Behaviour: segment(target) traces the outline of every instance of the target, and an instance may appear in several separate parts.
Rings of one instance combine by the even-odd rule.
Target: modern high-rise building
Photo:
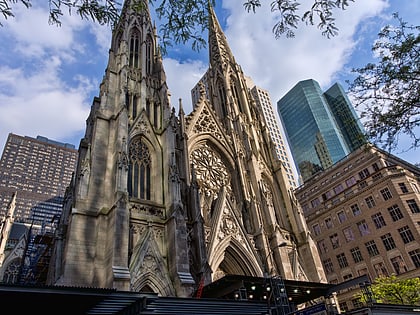
[[[297,168],[303,182],[318,172],[326,169],[339,161],[363,143],[364,132],[350,102],[341,87],[337,84],[331,87],[327,92],[323,93],[319,85],[315,80],[309,79],[298,83],[284,96],[277,103],[277,109]]]
[[[286,140],[281,130],[279,120],[275,114],[273,104],[270,95],[268,91],[254,84],[251,78],[247,77],[247,83],[252,95],[257,103],[258,107],[260,108],[265,119],[265,122],[269,130],[270,136],[274,143],[277,156],[282,163],[285,169],[285,174],[289,184],[292,188],[297,188],[297,179],[295,178],[297,175],[292,157]]]
[[[323,93],[323,94],[331,111],[340,131],[341,132],[351,153],[362,145],[366,143],[365,132],[363,127],[348,97],[343,88],[340,84],[336,83]]]
[[[295,191],[296,196],[302,206],[307,223],[316,242],[329,283],[341,283],[366,274],[371,281],[380,276],[389,276],[394,273],[398,278],[407,279],[420,276],[420,169],[372,145],[363,145],[329,169],[319,173],[307,181]],[[341,310],[346,311],[362,306],[362,301],[354,294],[361,288],[357,287],[339,293],[338,298]]]
[[[0,240],[0,281],[11,282],[16,282],[20,279],[24,282],[29,281],[26,273],[30,273],[31,265],[37,257],[37,253],[41,248],[40,241],[45,233],[53,234],[62,212],[65,192],[75,171],[78,152],[73,145],[57,142],[41,136],[35,138],[9,133],[0,162],[0,232],[2,236]],[[19,236],[19,232],[25,233]]]
[[[108,64],[98,97],[94,98],[84,137],[80,143],[76,174],[68,192],[55,243],[55,250],[50,268],[49,284],[109,288],[128,291],[153,293],[163,296],[189,297],[207,285],[232,275],[264,278],[279,274],[282,278],[318,283],[326,280],[315,244],[312,240],[301,211],[284,174],[284,169],[276,155],[263,117],[246,84],[246,80],[240,66],[236,63],[213,9],[209,7],[209,68],[207,72],[207,86],[199,82],[197,99],[190,114],[186,114],[180,102],[178,115],[171,105],[162,61],[153,24],[148,9],[148,1],[144,1],[144,10],[133,10],[132,0],[124,3],[121,17],[113,32]]]
[[[72,176],[75,171],[78,152],[73,145],[57,142],[41,136],[35,138],[9,133],[0,162],[0,218],[5,217],[7,206],[15,192],[16,194],[16,208],[14,214],[15,221],[24,222],[36,221],[39,223],[52,220],[54,216],[61,213],[65,191],[71,180]]]

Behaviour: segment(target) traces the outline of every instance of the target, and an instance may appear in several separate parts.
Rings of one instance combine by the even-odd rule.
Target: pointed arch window
[[[146,106],[145,110],[148,118],[150,119],[150,110],[151,104],[149,99],[147,99],[146,102]]]
[[[243,112],[243,111],[240,94],[238,88],[238,82],[233,78],[231,78],[231,88],[232,94],[234,98],[238,105],[240,111]]]
[[[222,82],[218,82],[218,92],[221,106],[222,112],[222,113],[225,117],[227,115],[226,102],[226,92],[224,86]]]
[[[133,98],[132,110],[132,114],[133,118],[136,118],[137,114],[137,95],[134,95]]]
[[[153,44],[150,34],[148,37],[147,35],[146,46],[146,72],[147,74],[151,74],[152,64],[152,42]]]
[[[129,56],[129,66],[137,68],[139,68],[140,62],[140,34],[136,29],[131,35],[130,39]]]
[[[3,279],[1,280],[5,283],[9,283],[13,284],[18,282],[20,268],[21,266],[21,260],[19,259],[14,259],[7,267],[4,272]]]
[[[158,125],[159,111],[159,107],[160,107],[158,103],[155,103],[154,106],[153,119],[153,123],[154,127],[156,127],[157,129]]]
[[[151,196],[150,190],[151,186],[151,158],[149,150],[146,144],[139,139],[136,139],[131,142],[129,149],[129,155],[130,159],[128,179],[128,191],[130,196],[136,198],[150,200]]]

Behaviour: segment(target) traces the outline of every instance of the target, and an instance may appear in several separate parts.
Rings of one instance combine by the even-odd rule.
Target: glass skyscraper
[[[324,94],[324,96],[343,136],[351,152],[359,148],[363,144],[365,143],[365,131],[355,111],[342,86],[336,83],[328,89]]]
[[[283,98],[277,102],[277,109],[284,128],[295,163],[302,181],[306,180],[316,173],[328,168],[346,156],[355,149],[361,145],[364,133],[350,102],[340,85],[334,84],[327,92],[323,93],[319,85],[315,80],[310,79],[298,82]]]

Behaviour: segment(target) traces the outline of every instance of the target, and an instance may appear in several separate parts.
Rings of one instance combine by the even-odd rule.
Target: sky
[[[6,20],[0,15],[0,126],[0,150],[2,151],[9,133],[33,137],[40,135],[56,141],[73,144],[77,148],[84,135],[87,119],[93,99],[99,92],[99,87],[106,69],[111,38],[111,28],[84,20],[75,15],[63,15],[61,27],[48,24],[48,9],[40,7],[43,1],[33,1],[33,5],[29,10],[19,3],[11,3],[15,17]],[[256,85],[269,91],[274,106],[295,84],[302,80],[311,79],[318,81],[324,91],[337,82],[347,88],[346,80],[354,78],[351,69],[363,66],[369,62],[375,61],[371,48],[382,26],[396,22],[391,16],[395,11],[409,24],[418,25],[420,13],[420,0],[375,0],[351,2],[347,10],[334,12],[339,35],[328,39],[314,26],[300,25],[293,38],[282,37],[276,40],[272,30],[276,20],[268,5],[273,1],[263,1],[264,5],[255,13],[247,13],[242,5],[244,1],[217,0],[215,9],[237,63],[241,66],[244,73],[252,78]],[[193,51],[189,44],[170,48],[164,59],[164,67],[171,96],[171,105],[176,108],[181,97],[184,110],[187,114],[192,110],[190,91],[208,68],[208,50]],[[407,150],[409,143],[402,138],[398,149],[393,154],[411,163],[420,163],[419,150]]]

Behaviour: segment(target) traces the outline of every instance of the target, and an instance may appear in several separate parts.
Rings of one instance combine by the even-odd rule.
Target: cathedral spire
[[[226,38],[215,13],[213,7],[209,3],[209,32],[208,36],[209,48],[209,60],[212,67],[220,66],[225,67],[228,62],[232,62],[235,63],[234,57],[231,51]]]

